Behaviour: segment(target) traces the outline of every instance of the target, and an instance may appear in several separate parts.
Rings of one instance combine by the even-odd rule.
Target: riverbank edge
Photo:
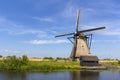
[[[79,62],[75,62],[67,61],[68,62],[64,61],[28,61],[30,62],[26,65],[23,65],[18,68],[13,69],[9,68],[12,66],[2,66],[2,63],[0,63],[0,70],[5,71],[42,71],[40,72],[44,71],[48,71],[46,72],[53,71],[68,71],[83,70],[103,70],[116,69],[120,69],[120,66],[111,65],[109,64],[110,65],[106,64],[105,66],[105,64],[101,66],[80,66],[80,63]]]

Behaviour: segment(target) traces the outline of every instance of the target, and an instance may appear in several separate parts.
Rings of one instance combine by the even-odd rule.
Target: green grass
[[[120,64],[117,63],[119,62],[108,62],[107,64],[115,65],[116,66],[120,66]]]
[[[69,62],[61,61],[63,62],[55,61],[36,61],[38,62],[34,61],[30,61],[28,65],[29,66],[29,70],[33,70],[46,71],[60,70],[71,70],[80,68],[79,62]]]
[[[80,67],[79,62],[75,62],[67,61],[69,62],[63,61],[29,61],[27,65],[23,65],[17,66],[19,65],[14,65],[14,63],[10,63],[13,64],[9,66],[7,63],[3,63],[3,61],[0,61],[0,70],[22,70],[37,71],[49,71],[64,70],[73,70],[80,69]]]
[[[71,60],[67,59],[61,59],[63,60],[56,59],[58,60],[50,59],[51,60],[47,59],[46,61],[46,59],[42,61],[28,61],[30,60],[26,57],[28,56],[23,55],[22,57],[11,56],[3,59],[1,60],[0,61],[0,70],[15,70],[19,71],[17,70],[21,71],[25,70],[34,71],[50,71],[65,70],[77,70],[79,69],[80,71],[81,65],[80,67],[80,62],[72,62]],[[104,61],[101,63],[106,64],[112,64],[110,65],[120,66],[120,61],[110,62],[111,61],[105,62]]]
[[[16,71],[20,70],[18,71],[24,70],[28,70],[35,71],[33,70],[40,71],[46,71],[61,70],[76,69],[80,68],[79,62],[73,62],[70,60],[58,60],[51,59],[49,60],[48,58],[46,62],[46,60],[40,61],[29,61],[29,60],[26,55],[24,55],[21,57],[11,56],[4,58],[1,60],[0,61],[0,69],[3,70],[18,70]]]
[[[102,64],[108,64],[116,66],[120,66],[120,61],[114,61],[112,62],[108,61],[106,62],[102,62]]]

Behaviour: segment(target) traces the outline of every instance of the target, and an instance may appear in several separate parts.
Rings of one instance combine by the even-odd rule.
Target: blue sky
[[[82,29],[86,29],[95,27],[99,27],[106,26],[106,30],[93,32],[89,32],[94,34],[93,36],[93,40],[91,50],[92,55],[96,55],[100,58],[112,58],[116,59],[116,58],[120,59],[120,53],[119,55],[120,49],[120,4],[119,6],[120,1],[118,0],[99,0],[101,1],[95,0],[16,0],[0,0],[0,51],[0,55],[6,56],[11,55],[15,55],[20,56],[24,54],[25,54],[30,57],[43,57],[47,56],[58,57],[69,57],[72,48],[72,44],[67,40],[67,37],[55,38],[53,37],[57,34],[72,32],[76,32],[75,31],[76,13],[79,8],[81,12],[80,17],[80,21],[79,30]]]

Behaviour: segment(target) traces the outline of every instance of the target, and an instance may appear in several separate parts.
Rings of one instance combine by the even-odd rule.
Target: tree
[[[118,60],[118,64],[120,65],[120,60]]]
[[[25,55],[23,55],[22,58],[22,63],[23,65],[27,65],[29,60],[27,56]]]
[[[26,67],[29,61],[27,56],[25,55],[21,56],[23,57],[10,56],[3,59],[2,66],[3,69],[14,70],[19,70],[23,69],[23,70],[27,68],[28,67]]]
[[[0,55],[0,59],[1,58],[4,56]]]
[[[53,60],[55,58],[49,57],[45,57],[42,59],[46,59]]]

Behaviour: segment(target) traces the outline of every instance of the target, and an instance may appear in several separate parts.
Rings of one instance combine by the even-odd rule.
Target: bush
[[[1,58],[4,56],[0,55],[0,59]]]
[[[118,60],[118,64],[120,65],[120,60]]]
[[[71,60],[68,58],[64,58],[58,57],[57,56],[56,61],[58,60],[62,60],[66,61],[69,60],[67,61]]]
[[[45,57],[42,59],[54,60],[54,58],[50,57]]]
[[[21,59],[23,65],[27,65],[29,60],[28,61],[28,57],[25,55],[23,55],[22,57],[22,61]]]
[[[23,55],[22,58],[20,56],[19,58],[15,56],[10,56],[3,59],[2,63],[2,67],[3,69],[12,70],[21,70],[21,67],[23,70],[23,67],[20,66],[24,66],[28,64],[28,60],[27,56]]]

